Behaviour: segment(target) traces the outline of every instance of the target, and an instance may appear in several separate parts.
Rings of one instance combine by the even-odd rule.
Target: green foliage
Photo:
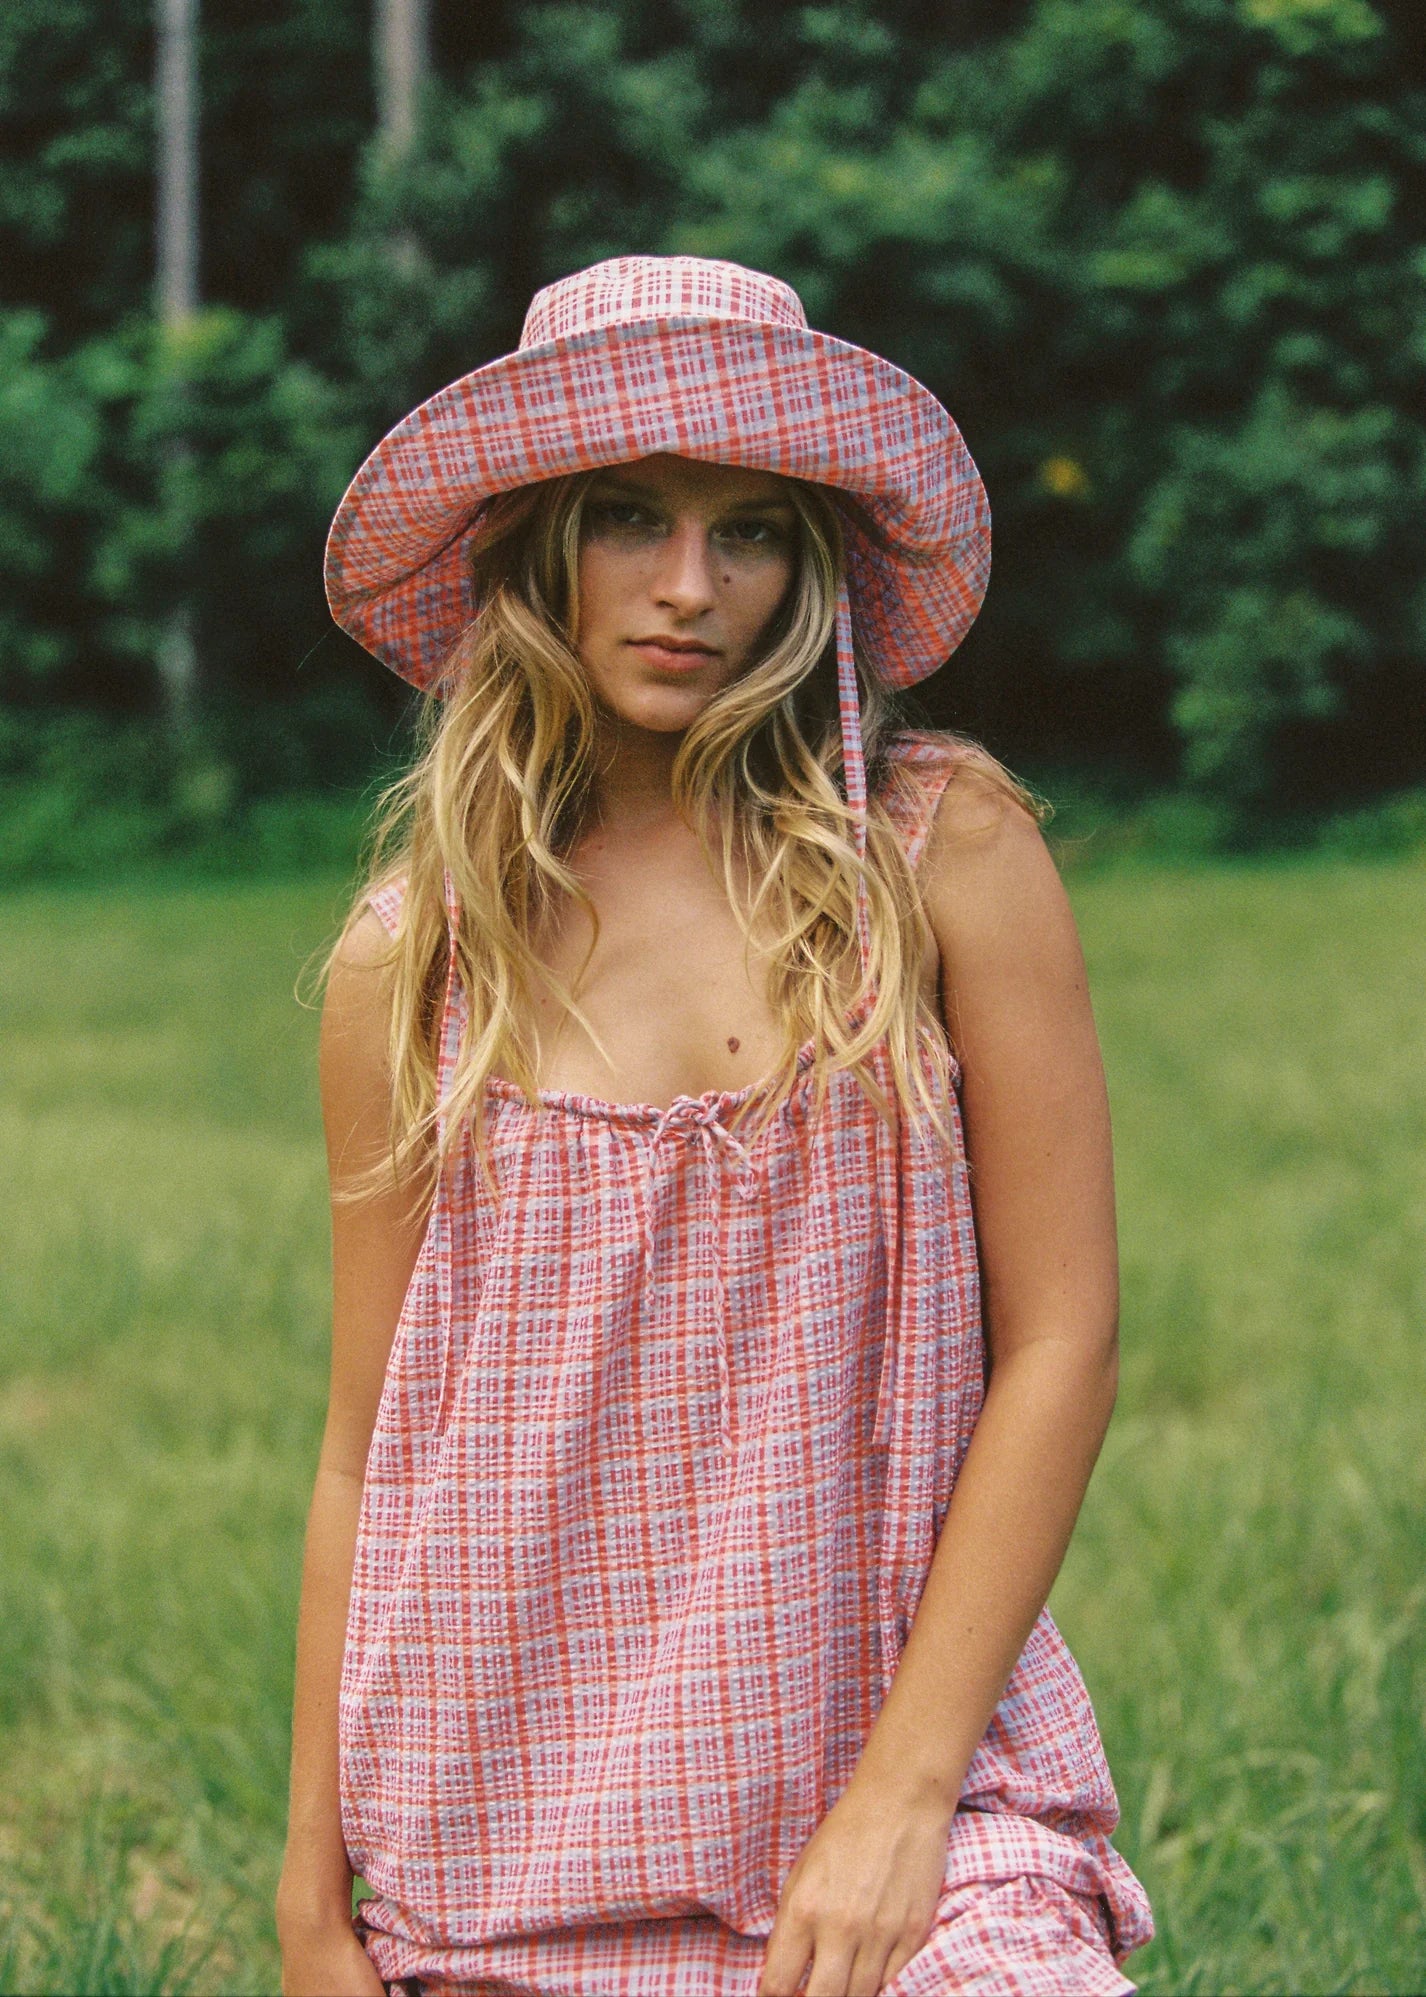
[[[521,9],[513,53],[440,90],[420,158],[395,179],[368,176],[351,245],[324,250],[316,268],[329,283],[348,276],[343,334],[385,415],[512,339],[530,287],[591,257],[645,246],[729,255],[788,276],[817,320],[897,357],[939,392],[960,418],[994,495],[1005,596],[966,647],[973,675],[1007,691],[982,703],[1011,746],[1064,747],[1066,709],[1082,735],[1145,756],[1172,730],[1191,781],[1237,804],[1409,778],[1425,741],[1401,727],[1386,769],[1362,766],[1361,715],[1419,696],[1424,569],[1414,522],[1426,497],[1426,447],[1413,387],[1426,351],[1420,216],[1426,209],[1423,98],[1383,17],[1364,4],[1223,6],[1219,0],[1044,0],[997,40],[919,49],[894,9],[808,8],[782,18],[768,56],[782,87],[738,101],[750,55],[729,8],[712,36],[676,23],[661,36],[638,6]],[[1037,733],[1016,707],[1028,671],[1052,717]],[[408,262],[385,289],[374,274],[403,230]]]
[[[0,116],[10,141],[0,191],[0,296],[44,303],[64,349],[150,309],[153,275],[155,133],[154,80],[155,0],[9,0],[0,14]],[[204,293],[251,312],[294,311],[293,283],[306,242],[340,228],[350,193],[351,166],[371,127],[370,7],[365,0],[203,0],[200,10],[199,86],[203,180],[201,230]]]
[[[294,787],[255,795],[241,786],[241,772],[201,743],[176,750],[165,728],[143,719],[104,720],[81,711],[7,713],[0,707],[0,882],[101,879],[114,883],[154,874],[171,877],[176,863],[189,873],[290,875],[353,864],[363,838],[371,797],[356,786],[320,790]]]
[[[1420,381],[1426,358],[1426,93],[1404,0],[1051,0],[935,11],[909,0],[796,7],[528,0],[441,19],[417,152],[393,163],[370,141],[369,18],[354,0],[251,10],[220,0],[204,13],[205,290],[216,299],[179,355],[145,330],[151,149],[146,0],[118,0],[97,36],[97,0],[21,1],[0,31],[0,102],[36,142],[0,197],[0,240],[13,298],[0,436],[38,420],[54,451],[19,448],[0,488],[0,698],[152,707],[155,636],[179,594],[196,600],[213,752],[251,791],[357,772],[398,703],[328,630],[318,587],[322,533],[345,478],[382,430],[440,384],[512,345],[535,287],[598,256],[650,248],[728,255],[787,276],[817,322],[895,357],[947,400],[985,473],[996,516],[997,571],[988,606],[932,707],[1012,756],[1127,760],[1242,813],[1313,800],[1324,808],[1417,779],[1425,749],[1426,564],[1416,523],[1426,496]],[[332,733],[344,686],[357,718]]]
[[[63,351],[145,301],[151,284],[152,198],[152,5],[146,0],[11,0],[0,12],[0,113],[9,141],[0,190],[0,291],[6,302],[41,303],[50,317],[54,346]]]
[[[89,516],[88,481],[99,449],[100,415],[79,370],[71,361],[52,361],[40,357],[46,322],[38,311],[0,313],[0,698],[54,681],[74,664],[78,635],[56,614],[73,579],[67,570],[77,557],[83,524]]]
[[[95,550],[95,582],[110,615],[100,631],[139,665],[152,658],[165,610],[183,590],[195,599],[211,699],[231,687],[276,692],[274,662],[263,654],[278,645],[286,674],[292,670],[289,621],[314,599],[318,583],[304,560],[330,517],[360,447],[336,386],[287,353],[282,322],[213,306],[176,334],[162,334],[148,320],[132,320],[112,338],[84,349],[81,357],[105,387],[113,484],[134,496],[109,510]]]

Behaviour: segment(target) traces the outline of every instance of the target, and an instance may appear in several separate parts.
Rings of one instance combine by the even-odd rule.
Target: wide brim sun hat
[[[602,262],[546,286],[532,300],[517,350],[465,374],[416,407],[381,440],[360,467],[337,508],[326,546],[325,584],[332,615],[366,650],[417,687],[439,692],[455,644],[477,613],[466,548],[482,505],[494,495],[538,481],[664,453],[782,474],[850,494],[874,523],[884,546],[844,512],[846,564],[836,623],[846,795],[864,852],[865,783],[853,648],[889,686],[907,687],[934,672],[957,646],[980,608],[990,573],[990,515],[982,481],[956,425],[937,397],[910,375],[868,350],[810,328],[798,294],[780,280],[724,260],[631,255]]]

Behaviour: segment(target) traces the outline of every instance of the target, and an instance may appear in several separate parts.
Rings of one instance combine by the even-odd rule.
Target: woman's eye
[[[587,524],[596,529],[651,532],[661,527],[661,515],[646,504],[626,499],[593,497],[586,504],[585,516]],[[725,546],[740,550],[764,549],[780,545],[787,538],[783,527],[773,520],[750,518],[723,523],[714,530],[716,538]]]
[[[774,544],[782,538],[780,529],[771,521],[751,519],[733,523],[722,532],[737,544],[748,546],[765,546]]]
[[[645,524],[647,517],[645,509],[636,502],[610,499],[591,502],[588,510],[595,519],[611,526],[636,526]]]

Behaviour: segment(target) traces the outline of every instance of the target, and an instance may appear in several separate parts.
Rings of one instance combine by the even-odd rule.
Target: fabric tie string
[[[444,1144],[446,1125],[445,1106],[456,1066],[462,1025],[463,994],[458,963],[459,905],[450,868],[445,867],[443,881],[443,891],[447,922],[447,973],[438,1044],[436,1096],[438,1110],[437,1141]]]
[[[853,834],[858,860],[864,864],[866,852],[867,788],[849,595],[845,578],[839,585],[835,618],[839,700],[846,802],[853,819]],[[865,975],[870,963],[870,929],[864,874],[858,873],[856,920],[862,969]]]
[[[464,994],[458,973],[459,907],[450,868],[444,871],[444,894],[448,935],[447,972],[437,1047],[436,1099],[437,1115],[436,1131],[438,1152],[445,1153],[448,1124],[447,1104],[457,1063],[465,1015]],[[436,1404],[436,1431],[444,1432],[452,1363],[452,1348],[456,1335],[449,1254],[442,1252],[436,1259],[440,1333],[440,1368]],[[449,1155],[443,1161],[428,1224],[435,1230],[448,1230],[447,1197],[454,1161]]]
[[[749,1149],[721,1121],[716,1103],[707,1099],[680,1095],[661,1114],[653,1130],[651,1142],[656,1145],[670,1128],[679,1128],[701,1139],[710,1161],[718,1163],[723,1159],[735,1160],[740,1167],[737,1186],[741,1197],[750,1197],[755,1190],[755,1170]]]
[[[715,1190],[729,1165],[737,1165],[734,1187],[740,1199],[749,1200],[757,1194],[757,1171],[748,1148],[721,1122],[716,1101],[680,1095],[660,1115],[651,1132],[642,1189],[643,1199],[642,1244],[644,1285],[650,1283],[655,1262],[655,1166],[659,1142],[670,1132],[701,1144]],[[712,1247],[709,1277],[719,1396],[719,1439],[725,1462],[731,1457],[731,1387],[726,1324],[726,1302],[720,1226],[715,1218],[709,1229]]]

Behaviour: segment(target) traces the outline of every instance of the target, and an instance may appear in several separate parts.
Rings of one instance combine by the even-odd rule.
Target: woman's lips
[[[707,664],[718,656],[715,650],[698,647],[673,647],[654,641],[630,641],[635,649],[650,663],[661,670],[687,672]]]

